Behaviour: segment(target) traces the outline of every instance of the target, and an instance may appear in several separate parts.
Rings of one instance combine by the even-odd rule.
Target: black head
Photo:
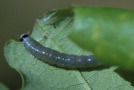
[[[19,37],[19,41],[24,41],[22,40],[30,35],[25,34],[21,34]]]

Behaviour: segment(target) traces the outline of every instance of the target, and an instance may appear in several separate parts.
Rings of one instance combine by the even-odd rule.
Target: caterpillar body
[[[51,65],[56,65],[57,67],[66,68],[74,69],[77,68],[87,68],[97,66],[101,64],[97,62],[96,61],[94,55],[86,56],[81,55],[81,56],[74,55],[70,55],[63,53],[61,53],[55,50],[53,50],[49,48],[45,47],[36,41],[32,38],[30,37],[26,34],[21,34],[19,38],[19,39],[24,46],[27,51],[31,53],[34,57],[42,61]]]

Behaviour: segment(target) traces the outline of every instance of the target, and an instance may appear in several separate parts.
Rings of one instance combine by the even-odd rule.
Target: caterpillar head
[[[23,41],[23,39],[29,36],[28,34],[21,34],[19,37],[19,41]]]

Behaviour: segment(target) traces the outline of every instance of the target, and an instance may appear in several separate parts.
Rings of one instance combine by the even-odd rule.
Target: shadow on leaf
[[[110,68],[111,67],[102,65],[100,66],[94,67],[83,69],[78,69],[78,70],[83,72],[86,71],[92,71],[97,70],[97,71]]]
[[[131,83],[132,86],[134,86],[134,77],[133,79],[134,75],[134,72],[130,71],[126,71],[121,69],[116,69],[115,72],[119,74],[117,75],[120,75],[122,78]]]

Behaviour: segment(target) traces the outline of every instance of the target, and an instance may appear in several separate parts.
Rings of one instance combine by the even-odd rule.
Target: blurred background
[[[29,30],[31,31],[35,22],[35,19],[42,15],[44,13],[52,9],[58,9],[63,8],[70,5],[77,5],[96,6],[103,6],[112,7],[129,9],[134,10],[134,0],[0,0],[0,82],[1,82],[7,86],[9,88],[13,90],[15,89],[19,89],[21,86],[21,78],[19,74],[13,69],[8,65],[4,57],[3,51],[4,43],[10,39],[14,39],[17,40],[19,35],[22,33],[25,33],[29,31]]]

